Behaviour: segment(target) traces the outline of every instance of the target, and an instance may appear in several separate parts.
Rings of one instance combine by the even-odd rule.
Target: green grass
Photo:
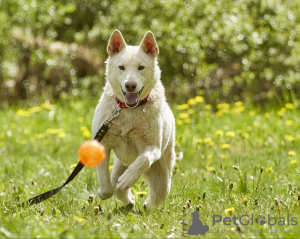
[[[191,104],[188,109],[179,110],[176,105],[172,106],[177,122],[177,139],[176,152],[183,152],[183,159],[176,162],[170,195],[162,206],[149,212],[143,210],[143,203],[147,195],[143,197],[138,196],[138,192],[148,192],[147,182],[142,178],[134,187],[133,192],[136,198],[136,207],[132,210],[125,210],[114,197],[105,201],[100,201],[96,194],[97,186],[95,170],[86,168],[63,190],[48,200],[38,205],[23,208],[17,207],[20,203],[38,194],[62,185],[72,171],[71,165],[78,162],[77,150],[83,141],[89,137],[93,114],[98,100],[72,101],[29,110],[30,105],[7,109],[0,111],[0,153],[1,157],[0,176],[0,237],[27,238],[37,237],[70,238],[116,238],[125,237],[130,238],[183,237],[182,216],[185,223],[185,231],[190,227],[192,218],[190,211],[199,210],[200,218],[203,223],[211,227],[205,236],[197,235],[188,237],[227,238],[271,237],[300,238],[300,200],[299,175],[300,117],[296,108],[289,105],[282,112],[272,108],[267,112],[261,112],[257,109],[241,105],[218,105],[218,112],[213,111],[203,103]],[[261,216],[279,218],[296,217],[298,226],[288,225],[261,226],[254,222],[253,226],[213,224],[212,219],[214,214],[226,217],[247,215]],[[93,201],[88,202],[89,195],[93,195]],[[190,99],[189,104],[196,103]],[[242,222],[246,223],[245,216]]]

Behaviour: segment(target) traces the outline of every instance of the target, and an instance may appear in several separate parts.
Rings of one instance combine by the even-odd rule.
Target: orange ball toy
[[[96,140],[92,140],[88,141],[85,141],[80,147],[77,152],[79,152],[78,153],[80,160],[81,163],[88,167],[98,166],[105,158],[106,156],[105,151],[105,147],[100,143]]]

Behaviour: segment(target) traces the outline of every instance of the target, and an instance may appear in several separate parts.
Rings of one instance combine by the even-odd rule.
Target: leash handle
[[[71,174],[63,185],[57,188],[51,190],[39,195],[32,198],[26,201],[21,204],[22,208],[25,205],[32,205],[37,204],[51,197],[57,193],[65,186],[74,179],[79,172],[83,169],[84,165],[80,162],[79,162]],[[112,114],[109,119],[105,121],[96,134],[93,140],[97,140],[98,142],[102,142],[101,141],[107,132],[111,124],[111,120],[117,117],[118,116],[121,109],[118,103],[117,107]]]

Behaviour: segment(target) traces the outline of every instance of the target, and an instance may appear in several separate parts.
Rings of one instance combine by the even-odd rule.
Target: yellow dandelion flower
[[[61,138],[65,138],[66,137],[66,133],[62,132],[58,134],[58,137]]]
[[[227,131],[225,135],[228,137],[232,138],[235,137],[235,132],[231,131]]]
[[[216,136],[221,136],[225,133],[221,130],[217,130],[215,133]]]
[[[84,118],[82,117],[80,117],[77,119],[79,123],[80,123],[84,122]]]
[[[288,151],[288,155],[291,157],[294,157],[296,154],[296,152],[294,151]]]
[[[243,132],[242,137],[246,139],[249,138],[249,134],[248,133],[244,133]]]
[[[81,126],[80,129],[82,133],[83,136],[88,139],[91,138],[91,134],[87,127],[85,126]]]
[[[238,101],[234,103],[235,107],[239,107],[243,106],[243,102],[242,101]]]
[[[201,96],[196,96],[194,99],[196,103],[203,103],[204,102],[204,98]]]
[[[255,116],[256,114],[256,112],[254,111],[250,111],[249,114],[251,116]]]
[[[291,142],[295,142],[296,138],[294,136],[290,135],[286,135],[285,138],[287,141]]]
[[[246,130],[250,132],[251,131],[253,130],[252,126],[248,126],[247,125]]]
[[[291,110],[295,108],[294,104],[292,103],[287,103],[285,106],[285,108]]]
[[[180,110],[185,110],[189,109],[190,106],[187,104],[183,104],[181,105],[177,105],[177,109]]]
[[[209,154],[209,155],[206,156],[207,159],[212,159],[213,156]]]
[[[207,171],[210,172],[214,170],[214,168],[212,167],[207,167]]]
[[[238,108],[232,108],[231,111],[233,114],[238,114],[239,113]]]
[[[179,126],[183,125],[184,122],[182,120],[178,120],[177,119],[176,124]]]
[[[30,116],[30,112],[26,111],[22,109],[20,109],[15,113],[19,116],[25,117],[29,117]]]
[[[235,212],[235,208],[233,207],[231,208],[230,208],[225,209],[224,213],[225,211],[225,214],[230,214],[230,215],[234,213]]]
[[[84,137],[84,138],[89,139],[91,138],[91,133],[89,131],[86,131],[82,132],[82,133]]]
[[[219,117],[224,116],[222,115],[226,114],[230,112],[229,109],[224,109],[226,108],[222,109],[221,109],[216,112],[216,116]]]
[[[215,142],[213,141],[211,141],[207,144],[210,146],[214,146],[215,144]]]
[[[68,168],[70,169],[74,168],[78,165],[77,164],[73,164]]]
[[[5,146],[5,142],[4,141],[0,141],[0,146]]]
[[[291,165],[295,165],[299,162],[296,160],[291,160],[290,163]]]
[[[185,119],[189,118],[189,114],[187,113],[180,113],[179,116],[180,119]]]
[[[217,104],[217,109],[222,109],[223,108],[223,104],[221,103],[222,104]]]
[[[85,219],[77,216],[75,216],[77,215],[73,216],[73,220],[79,222],[79,223],[83,223]]]
[[[23,145],[27,144],[26,143],[26,140],[20,140],[20,144]]]
[[[209,143],[213,140],[210,138],[205,138],[203,141],[203,142],[208,144]]]
[[[211,110],[212,108],[213,107],[209,104],[206,104],[205,107],[206,110]]]
[[[243,106],[239,106],[241,107],[236,107],[232,109],[232,112],[236,114],[242,112],[246,111],[245,110],[245,107]]]
[[[247,198],[243,198],[242,200],[243,204],[245,204],[246,205],[248,201],[248,199]]]
[[[203,143],[203,139],[198,138],[197,137],[196,142],[200,144],[201,143]]]
[[[195,111],[194,109],[190,109],[189,108],[188,113],[192,115],[193,113],[194,115]]]
[[[269,118],[270,117],[270,113],[268,112],[267,111],[264,115],[265,118]]]
[[[229,149],[230,147],[230,145],[228,144],[222,144],[221,147],[221,149]]]
[[[237,108],[239,112],[244,112],[245,111],[245,107],[243,106],[241,106]]]
[[[267,168],[266,169],[266,173],[273,174],[273,167],[269,167]]]
[[[254,122],[253,125],[256,129],[257,128],[260,126],[260,123],[256,122]]]
[[[217,109],[230,109],[230,104],[226,103],[222,103],[217,105]]]
[[[196,105],[197,103],[195,99],[190,99],[186,102],[190,105]]]
[[[294,121],[292,120],[287,120],[285,123],[286,126],[289,126],[294,125]]]
[[[50,110],[53,108],[53,104],[52,106],[49,102],[46,102],[41,104],[41,108],[45,109]]]
[[[217,116],[215,117],[219,117],[218,118],[222,116],[224,113],[222,110],[218,110],[220,111],[217,111],[215,115]]]
[[[37,106],[37,107],[28,108],[27,110],[29,113],[33,113],[40,112],[41,111],[41,107]]]
[[[60,128],[54,129],[50,128],[49,130],[48,128],[46,132],[49,134],[54,134],[52,135],[62,133],[64,132],[64,130]]]
[[[190,118],[186,118],[184,121],[184,122],[189,124],[190,122],[191,124],[191,119]]]
[[[279,116],[283,116],[285,114],[286,110],[286,108],[282,108],[278,111],[277,112],[278,117]]]
[[[147,192],[142,191],[140,192],[136,192],[136,194],[137,196],[142,197],[148,194],[147,193]]]
[[[221,155],[222,160],[223,159],[227,159],[228,158],[227,155],[223,155],[225,154]]]
[[[113,167],[113,165],[109,166],[109,171],[112,171]]]

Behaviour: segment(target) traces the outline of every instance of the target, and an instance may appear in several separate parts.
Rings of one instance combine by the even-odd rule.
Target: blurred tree
[[[280,96],[286,91],[299,92],[300,75],[299,71],[300,51],[300,9],[298,1],[244,0],[231,1],[227,0],[180,1],[150,0],[141,1],[77,0],[67,1],[47,0],[43,1],[31,0],[0,0],[0,29],[4,34],[0,35],[0,83],[2,87],[1,99],[33,98],[41,95],[58,97],[65,92],[79,94],[98,94],[104,82],[104,68],[102,63],[107,56],[106,45],[112,31],[117,28],[121,30],[128,44],[138,44],[145,32],[150,29],[155,35],[160,48],[159,61],[163,71],[162,75],[169,95],[185,97],[201,93],[209,101],[218,102],[226,99],[235,100],[246,98],[261,100]]]

